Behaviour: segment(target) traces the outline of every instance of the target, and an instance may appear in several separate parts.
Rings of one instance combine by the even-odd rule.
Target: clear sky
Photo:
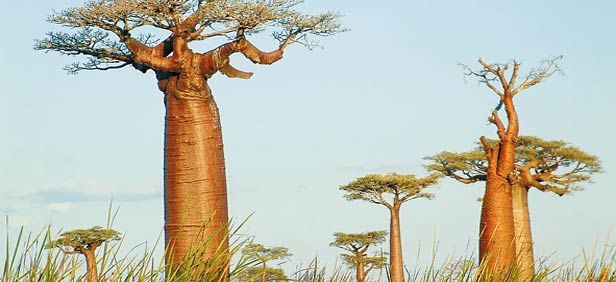
[[[307,0],[303,7],[306,11],[335,10],[345,15],[341,22],[352,31],[320,40],[324,48],[310,51],[300,46],[289,47],[283,60],[271,66],[256,66],[234,56],[234,66],[256,73],[251,80],[229,79],[217,74],[209,82],[220,108],[223,125],[231,215],[239,221],[254,213],[243,231],[265,245],[288,247],[295,255],[289,265],[305,264],[316,255],[331,262],[340,251],[328,246],[335,232],[360,232],[388,229],[388,214],[383,206],[344,200],[338,187],[366,174],[393,172],[425,176],[423,157],[443,151],[469,151],[481,135],[495,138],[495,129],[485,121],[499,99],[485,87],[465,78],[458,62],[476,67],[479,56],[489,62],[521,61],[526,71],[546,58],[563,55],[561,66],[566,75],[557,75],[515,97],[523,134],[564,140],[602,159],[606,173],[595,177],[595,183],[586,185],[587,190],[560,198],[551,194],[529,193],[536,255],[564,261],[605,242],[610,233],[616,235],[616,173],[616,138],[614,120],[616,93],[614,87],[616,2],[554,0],[489,1]],[[33,3],[29,1],[7,1],[0,10],[0,24],[4,27],[0,52],[0,215],[9,217],[11,231],[22,225],[34,232],[51,223],[55,231],[104,225],[110,199],[119,210],[114,228],[125,234],[127,247],[154,241],[163,229],[162,185],[163,103],[152,72],[145,74],[130,69],[69,75],[61,68],[76,59],[32,50],[34,39],[60,27],[45,22],[46,15],[84,2],[51,0]],[[468,254],[476,250],[480,204],[474,200],[482,195],[482,184],[464,185],[445,178],[432,191],[437,195],[433,201],[421,199],[404,204],[401,215],[405,263],[412,268],[429,263],[433,241],[439,242],[437,261]],[[274,48],[275,42],[265,35],[256,41],[262,49]],[[5,236],[6,224],[0,225],[0,236]]]

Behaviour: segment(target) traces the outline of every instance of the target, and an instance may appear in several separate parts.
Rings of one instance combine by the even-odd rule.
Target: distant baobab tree
[[[342,254],[343,259],[346,264],[356,269],[356,282],[365,282],[370,271],[376,269],[385,268],[387,260],[383,253],[379,256],[369,256],[368,251],[370,247],[383,243],[386,239],[388,232],[386,231],[369,231],[371,232],[359,233],[344,233],[338,232],[334,233],[335,240],[329,244],[331,246],[335,246],[348,252],[351,254]]]
[[[515,154],[515,169],[511,177],[512,183],[512,202],[515,234],[516,254],[520,272],[519,281],[530,281],[535,272],[533,243],[529,208],[528,203],[528,192],[532,188],[542,192],[551,192],[559,196],[565,195],[581,189],[580,183],[591,182],[591,175],[602,172],[602,167],[598,158],[583,151],[563,141],[550,141],[532,136],[521,136],[517,139]],[[479,147],[471,151],[459,153],[454,153],[445,151],[426,158],[433,162],[426,167],[430,170],[440,172],[462,183],[467,184],[486,181],[488,171],[486,154],[483,148]],[[491,143],[497,143],[497,140],[487,140]]]
[[[390,277],[392,282],[404,282],[404,273],[400,227],[400,209],[403,203],[419,198],[425,198],[429,199],[433,198],[433,194],[423,192],[424,189],[436,184],[440,175],[439,173],[432,174],[423,178],[419,178],[414,175],[406,175],[394,173],[384,175],[372,174],[359,178],[346,185],[341,186],[340,189],[346,192],[344,197],[348,200],[361,200],[380,205],[385,206],[388,210],[390,214],[390,251]]]
[[[480,225],[479,252],[480,261],[488,273],[508,273],[515,265],[516,253],[512,199],[512,184],[515,174],[515,152],[518,139],[520,125],[513,98],[521,92],[541,82],[560,70],[557,64],[561,57],[546,60],[541,68],[533,69],[519,81],[519,72],[521,64],[515,60],[510,63],[498,64],[490,64],[479,58],[480,69],[476,71],[465,65],[467,75],[478,78],[479,82],[487,86],[498,98],[498,104],[487,120],[495,126],[498,138],[498,142],[489,142],[487,138],[482,135],[480,142],[485,153],[487,162],[486,185],[482,208]],[[504,105],[507,121],[503,121],[498,112]]]
[[[96,249],[104,243],[107,242],[119,240],[121,234],[113,229],[105,229],[100,226],[96,226],[89,229],[81,229],[65,232],[57,239],[46,244],[45,248],[58,248],[63,252],[67,254],[83,254],[86,260],[86,282],[99,282],[95,253]]]

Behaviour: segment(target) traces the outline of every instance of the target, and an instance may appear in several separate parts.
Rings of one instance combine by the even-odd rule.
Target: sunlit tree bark
[[[533,243],[528,202],[528,193],[531,188],[544,192],[551,192],[557,195],[561,196],[581,189],[579,183],[590,182],[592,174],[601,172],[602,168],[598,158],[585,152],[562,141],[548,141],[532,136],[520,136],[516,144],[515,157],[515,169],[510,178],[512,189],[512,203],[514,223],[514,237],[516,244],[516,255],[520,271],[518,281],[530,281],[535,272]],[[460,153],[443,152],[426,158],[433,162],[427,166],[429,170],[438,171],[465,184],[486,181],[488,168],[485,151],[480,147],[472,151]],[[488,140],[489,143],[498,144],[498,140]]]
[[[480,225],[480,260],[491,272],[505,272],[511,270],[515,265],[516,251],[512,195],[512,187],[510,178],[515,168],[515,159],[514,154],[519,132],[519,122],[513,99],[521,91],[539,83],[559,70],[555,62],[561,58],[556,58],[546,62],[546,66],[540,69],[530,71],[521,83],[517,82],[520,63],[516,61],[505,64],[491,64],[479,59],[479,64],[483,67],[478,71],[474,71],[467,66],[468,75],[476,77],[499,97],[498,104],[488,119],[491,124],[495,125],[499,143],[491,143],[484,137],[479,138],[487,158],[486,187],[483,201]],[[501,120],[498,111],[503,105],[508,121]],[[511,73],[507,75],[508,69],[512,68]]]
[[[257,64],[271,64],[281,60],[286,46],[296,43],[311,47],[315,44],[308,36],[328,36],[344,31],[337,22],[339,15],[329,12],[314,16],[302,14],[293,9],[303,1],[295,0],[125,0],[90,0],[81,7],[72,8],[50,15],[48,22],[75,29],[74,33],[62,32],[49,32],[47,38],[37,41],[35,49],[58,52],[68,55],[83,55],[87,60],[74,63],[65,68],[70,72],[75,73],[82,70],[104,70],[132,67],[144,73],[151,69],[155,74],[166,105],[164,170],[165,198],[165,227],[166,243],[169,248],[168,260],[181,260],[189,251],[190,246],[214,237],[204,258],[227,245],[223,230],[228,223],[227,196],[223,143],[218,109],[207,82],[217,71],[229,77],[247,79],[253,74],[238,70],[230,65],[230,55],[237,53]],[[272,30],[274,37],[280,43],[272,52],[264,52],[249,42],[249,37],[265,30]],[[190,42],[215,38],[228,38],[226,43],[206,52],[196,52],[189,46]],[[141,33],[143,27],[161,29],[169,36],[158,39],[153,34]]]

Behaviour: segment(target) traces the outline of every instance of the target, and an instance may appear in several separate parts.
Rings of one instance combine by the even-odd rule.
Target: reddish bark
[[[530,216],[528,204],[528,195],[529,187],[527,187],[518,183],[512,186],[513,198],[513,206],[516,248],[517,260],[519,267],[519,281],[524,282],[531,281],[534,274],[535,275],[533,242],[531,228]]]
[[[91,247],[89,248],[80,248],[80,252],[85,256],[86,262],[86,281],[89,282],[99,282],[97,268],[95,255],[94,250],[95,252],[96,247]]]
[[[356,281],[359,282],[365,282],[366,275],[363,260],[364,252],[355,252],[357,264],[356,269]]]
[[[481,140],[488,158],[488,171],[486,179],[486,186],[481,215],[480,230],[480,260],[491,273],[505,273],[511,270],[515,263],[516,255],[515,234],[512,197],[512,187],[510,181],[510,176],[515,168],[515,158],[514,154],[519,130],[518,120],[513,101],[513,95],[506,87],[500,101],[504,103],[508,121],[507,127],[504,125],[496,110],[488,120],[497,127],[497,134],[501,143],[493,147],[483,136]]]
[[[165,100],[166,104],[165,131],[165,160],[164,164],[165,186],[165,227],[167,244],[173,252],[171,255],[174,261],[181,259],[196,242],[202,242],[210,236],[217,236],[208,247],[206,253],[208,257],[220,246],[226,247],[225,228],[228,222],[227,205],[227,194],[222,133],[217,105],[210,94],[207,99],[178,99],[174,94],[168,93],[171,89],[167,88]]]
[[[400,202],[394,204],[390,211],[391,218],[390,219],[390,274],[391,282],[404,282],[404,275],[403,262],[401,242],[400,223],[399,214],[400,206]]]

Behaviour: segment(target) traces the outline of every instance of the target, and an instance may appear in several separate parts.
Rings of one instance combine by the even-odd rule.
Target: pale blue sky
[[[346,15],[341,21],[352,31],[320,40],[325,49],[308,50],[294,45],[286,51],[284,60],[271,66],[256,66],[234,56],[234,65],[256,73],[251,80],[229,79],[216,74],[209,82],[221,110],[225,143],[231,215],[240,220],[254,212],[244,231],[266,245],[286,246],[295,254],[290,265],[308,262],[316,254],[330,262],[340,251],[328,246],[334,232],[361,232],[388,228],[388,214],[383,207],[365,203],[344,201],[338,187],[366,174],[394,172],[425,175],[423,157],[445,150],[458,151],[469,150],[480,135],[495,137],[494,128],[485,121],[498,99],[486,88],[473,81],[466,82],[458,61],[476,67],[479,56],[490,62],[521,61],[526,70],[545,58],[562,55],[563,76],[557,75],[519,95],[516,101],[521,121],[521,134],[565,140],[601,158],[606,171],[582,192],[562,198],[533,191],[530,195],[536,254],[566,261],[616,231],[616,178],[613,169],[616,164],[616,137],[613,124],[616,95],[614,88],[616,1],[483,1],[339,1],[307,0],[304,9],[312,11],[334,10]],[[9,1],[0,11],[0,24],[5,27],[0,52],[0,81],[2,85],[0,111],[0,216],[9,215],[11,226],[26,225],[28,230],[37,230],[52,222],[54,228],[75,229],[105,224],[106,209],[112,196],[119,212],[115,228],[126,235],[128,247],[156,239],[162,228],[162,180],[163,102],[152,73],[142,74],[131,69],[103,72],[82,72],[74,77],[61,69],[75,58],[33,51],[34,39],[59,28],[43,21],[47,15],[84,1],[47,0],[34,5],[27,1]],[[402,208],[403,247],[407,265],[414,269],[419,245],[422,249],[418,264],[428,264],[433,240],[440,241],[437,261],[451,255],[460,256],[475,249],[480,205],[475,199],[482,195],[482,184],[466,186],[445,178],[434,190],[436,199],[411,201]],[[263,49],[274,48],[274,42],[265,36],[256,41]],[[0,233],[7,232],[3,223]]]

